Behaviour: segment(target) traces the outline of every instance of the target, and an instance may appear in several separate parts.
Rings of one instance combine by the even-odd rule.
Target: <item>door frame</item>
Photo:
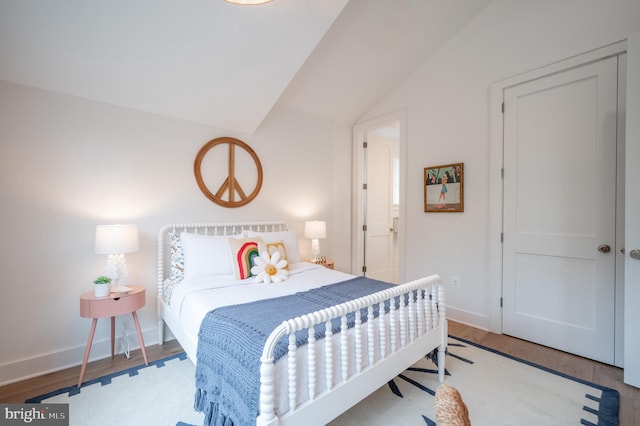
[[[400,174],[398,243],[399,253],[398,271],[400,284],[405,282],[405,262],[406,202],[406,120],[406,110],[403,109],[358,123],[353,127],[352,140],[352,212],[352,237],[351,272],[355,275],[361,275],[362,260],[364,256],[364,243],[362,238],[363,216],[363,195],[362,190],[364,178],[362,140],[369,131],[397,122],[399,123],[399,158]]]
[[[503,225],[503,185],[502,172],[504,164],[503,149],[503,116],[502,111],[503,91],[508,88],[548,75],[626,52],[627,46],[625,40],[616,43],[609,45],[513,76],[491,84],[490,91],[490,144],[489,195],[490,213],[489,236],[490,263],[489,276],[491,292],[490,297],[491,303],[490,312],[489,331],[502,334],[503,330],[502,318],[503,264],[502,239]],[[616,338],[615,342],[616,365],[622,362],[618,354],[622,354],[623,346],[622,332],[624,327],[617,327],[621,307],[616,303]],[[624,280],[616,278],[616,302],[618,302],[618,289],[624,288]]]

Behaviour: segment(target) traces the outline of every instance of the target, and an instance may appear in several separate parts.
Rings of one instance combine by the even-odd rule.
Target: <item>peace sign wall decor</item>
[[[230,137],[220,137],[207,142],[197,153],[194,164],[194,172],[197,184],[206,197],[220,206],[231,208],[239,207],[247,204],[255,198],[261,189],[263,177],[262,167],[259,158],[252,148],[240,140]],[[255,183],[251,192],[246,191],[244,185]],[[207,182],[214,188],[219,185],[214,193],[208,189]],[[225,153],[228,161],[225,168],[224,159]]]

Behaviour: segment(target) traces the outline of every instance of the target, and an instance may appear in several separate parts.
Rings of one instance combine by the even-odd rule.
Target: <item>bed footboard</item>
[[[327,423],[354,405],[431,351],[438,348],[438,374],[440,383],[444,381],[444,357],[447,341],[447,328],[444,290],[437,275],[424,278],[348,302],[286,321],[273,331],[265,344],[261,359],[260,380],[260,413],[257,419],[258,426],[296,424]],[[276,416],[274,348],[283,337],[288,339],[288,371],[287,375],[289,410],[281,416]],[[297,375],[306,375],[308,400],[298,404]],[[323,368],[317,369],[314,346],[324,344],[325,362]],[[339,320],[339,353],[334,353],[332,322],[335,318]],[[296,347],[296,332],[308,330],[308,344],[304,347]],[[347,315],[355,316],[352,345],[347,342]],[[297,352],[306,352],[307,371],[297,371]],[[316,325],[325,326],[325,338],[316,342],[314,329]],[[339,371],[334,370],[334,360],[339,357]],[[364,323],[361,316],[364,309],[369,320]],[[317,370],[324,371],[324,377],[316,377]],[[322,389],[316,384],[320,381],[325,382]]]

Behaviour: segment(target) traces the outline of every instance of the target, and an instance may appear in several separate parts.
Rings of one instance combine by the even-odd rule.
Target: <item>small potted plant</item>
[[[111,283],[112,279],[110,277],[103,275],[97,277],[94,281],[94,289],[95,297],[104,297],[110,295]]]

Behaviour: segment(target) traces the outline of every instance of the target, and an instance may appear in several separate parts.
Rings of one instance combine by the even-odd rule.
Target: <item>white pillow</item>
[[[274,243],[279,241],[283,241],[285,245],[288,264],[300,262],[300,254],[299,254],[297,238],[295,231],[290,230],[288,231],[264,232],[256,232],[249,229],[248,234],[248,238],[259,237],[263,240],[265,244]]]
[[[233,270],[228,242],[228,236],[220,236],[202,235],[185,232],[180,233],[184,254],[184,279],[192,278],[209,275],[233,275]]]

